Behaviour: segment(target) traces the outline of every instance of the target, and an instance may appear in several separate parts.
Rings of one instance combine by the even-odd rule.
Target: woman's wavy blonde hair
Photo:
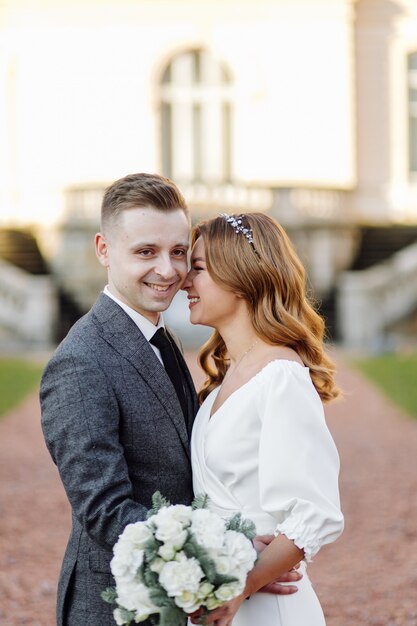
[[[272,345],[280,345],[294,349],[310,371],[313,384],[324,403],[336,398],[340,392],[334,383],[334,365],[325,353],[323,345],[325,328],[323,319],[317,314],[307,296],[305,271],[288,237],[282,227],[270,217],[261,213],[250,213],[243,217],[243,225],[252,229],[253,245],[242,232],[236,233],[231,224],[222,216],[199,223],[192,231],[192,246],[200,236],[204,241],[207,269],[212,279],[223,288],[237,294],[247,302],[255,333],[263,340]],[[210,392],[221,383],[227,370],[229,361],[225,344],[219,333],[215,331],[199,352],[199,362],[207,376],[199,395],[199,401],[203,401]]]

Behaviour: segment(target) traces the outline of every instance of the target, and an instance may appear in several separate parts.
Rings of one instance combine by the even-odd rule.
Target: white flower
[[[178,521],[185,527],[189,526],[191,522],[192,512],[192,508],[188,506],[179,504],[177,505],[172,505],[170,508],[172,514],[174,518]]]
[[[233,575],[235,572],[238,565],[236,560],[232,557],[223,555],[218,556],[215,554],[211,554],[213,560],[216,568],[217,572],[222,575]]]
[[[130,582],[123,582],[121,585],[117,580],[117,603],[125,609],[136,612],[135,621],[143,621],[148,618],[151,614],[160,612],[160,610],[150,599],[148,587],[141,583],[136,581]],[[144,619],[138,620],[137,618],[139,617]]]
[[[176,596],[174,601],[177,606],[181,608],[187,613],[192,613],[197,610],[201,606],[201,602],[197,595],[188,591],[183,591],[180,595]]]
[[[216,514],[206,509],[197,509],[192,512],[192,521],[190,529],[196,540],[201,546],[207,549],[218,549],[222,546],[225,529],[225,522]]]
[[[149,566],[152,571],[157,573],[159,574],[162,570],[162,569],[165,564],[165,562],[163,558],[155,558],[150,564]]]
[[[205,599],[210,595],[214,588],[212,584],[207,581],[206,581],[202,583],[201,583],[198,590],[197,595],[200,600],[204,600]]]
[[[158,554],[166,561],[172,561],[175,557],[176,552],[175,547],[168,543],[164,543],[166,544],[161,545],[158,550]]]
[[[257,554],[250,540],[241,533],[231,530],[227,530],[224,536],[224,542],[222,552],[230,558],[235,559],[239,567],[243,569],[247,572],[253,567]]]
[[[121,539],[129,542],[137,548],[144,548],[148,541],[153,538],[152,529],[149,527],[147,522],[138,522],[127,525],[123,532],[120,536]]]
[[[217,608],[223,604],[223,602],[221,601],[212,594],[206,599],[205,603],[204,603],[207,608],[209,611],[213,610]]]
[[[244,582],[240,581],[237,582],[227,583],[220,586],[214,593],[216,597],[222,602],[226,602],[230,600],[239,595],[243,591],[244,587]]]
[[[179,596],[185,591],[193,593],[197,593],[200,581],[205,576],[198,562],[194,557],[189,559],[182,553],[178,554],[175,561],[166,562],[159,576],[159,581],[166,591],[169,596]]]
[[[170,507],[164,507],[160,509],[158,513],[151,518],[152,521],[156,528],[155,535],[156,538],[164,543],[168,543],[178,550],[182,548],[187,538],[187,531],[183,528],[190,523],[186,520],[182,509],[178,510],[175,506]]]
[[[113,557],[110,564],[111,572],[116,579],[125,578],[129,580],[133,579],[136,575],[138,569],[141,565],[143,561],[143,557],[144,553],[143,550],[134,548],[130,542],[123,541],[119,540],[115,545],[113,549],[114,556]]]

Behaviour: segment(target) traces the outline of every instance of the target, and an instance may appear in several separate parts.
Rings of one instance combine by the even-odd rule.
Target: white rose
[[[225,530],[225,523],[218,515],[206,509],[197,509],[192,512],[192,521],[190,529],[196,540],[201,546],[207,549],[212,549],[216,550],[221,548],[223,541],[223,537]]]
[[[227,555],[227,556],[236,560],[239,568],[245,570],[248,572],[253,566],[257,557],[257,554],[250,540],[241,533],[229,529],[225,534],[222,552]]]
[[[160,612],[160,610],[151,600],[149,594],[149,589],[144,584],[136,582],[125,582],[122,584],[117,584],[117,603],[127,610],[136,612],[135,621],[143,621],[149,617],[149,615]],[[138,617],[143,619],[137,620]]]
[[[177,505],[172,505],[170,508],[172,514],[174,518],[178,521],[185,527],[189,526],[191,522],[192,512],[192,508],[188,506],[179,504]]]
[[[142,550],[134,548],[129,542],[124,542],[119,540],[119,542],[114,546],[113,551],[114,555],[110,564],[111,572],[115,578],[121,578],[132,579],[136,576],[138,568],[142,565],[144,552]]]
[[[233,575],[235,571],[237,566],[237,562],[233,557],[221,555],[220,557],[213,553],[212,558],[216,568],[217,573],[224,575]]]
[[[150,565],[150,567],[151,571],[155,572],[158,574],[160,573],[162,569],[165,564],[165,562],[163,558],[155,558]]]
[[[213,610],[219,607],[220,606],[222,606],[223,602],[221,601],[212,594],[206,599],[204,603],[206,607],[209,611]]]
[[[137,522],[132,524],[127,525],[123,532],[121,536],[122,539],[128,541],[138,548],[144,548],[148,541],[153,538],[153,534],[151,529],[146,522]]]
[[[212,584],[207,581],[201,583],[198,590],[197,595],[197,597],[201,600],[203,600],[207,598],[212,592],[214,588]]]
[[[176,552],[175,547],[168,543],[161,545],[158,550],[158,554],[165,560],[163,561],[172,561],[175,557]]]
[[[181,595],[175,596],[175,604],[179,607],[183,609],[187,613],[192,613],[197,610],[200,606],[200,601],[197,595],[192,593],[188,591],[182,591]]]
[[[244,587],[244,583],[240,581],[237,582],[227,583],[220,586],[214,593],[216,597],[222,602],[226,602],[234,598],[239,595],[243,591]]]
[[[165,564],[159,576],[159,582],[164,588],[169,596],[179,596],[185,591],[193,593],[197,593],[200,581],[205,576],[197,560],[193,558],[188,559],[184,554],[177,554],[176,560],[168,562]]]
[[[181,513],[175,510],[175,507],[163,507],[156,515],[151,518],[153,523],[156,527],[155,536],[158,540],[172,545],[177,549],[181,549],[187,538],[187,532],[184,528],[184,526]],[[177,519],[176,515],[181,518],[182,519]]]

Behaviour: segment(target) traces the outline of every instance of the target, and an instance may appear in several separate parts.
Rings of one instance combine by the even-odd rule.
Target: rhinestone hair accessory
[[[240,216],[229,215],[225,213],[221,213],[220,215],[234,230],[236,234],[243,234],[250,244],[252,248],[256,255],[260,258],[260,256],[256,249],[254,245],[252,228],[244,225],[243,220],[246,216],[244,214],[238,215]]]

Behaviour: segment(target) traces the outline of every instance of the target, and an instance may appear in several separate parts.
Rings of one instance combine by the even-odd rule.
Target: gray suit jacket
[[[175,390],[163,367],[137,326],[118,304],[102,293],[92,309],[76,323],[59,347],[45,369],[41,385],[42,426],[47,446],[58,469],[72,508],[72,529],[62,567],[58,588],[57,626],[114,626],[113,608],[102,601],[99,592],[114,583],[109,568],[113,546],[126,524],[145,519],[153,493],[158,490],[173,503],[189,504],[192,498],[192,487],[188,431],[197,410],[197,400],[190,374],[181,355],[179,359],[187,380],[189,422],[187,426]]]

